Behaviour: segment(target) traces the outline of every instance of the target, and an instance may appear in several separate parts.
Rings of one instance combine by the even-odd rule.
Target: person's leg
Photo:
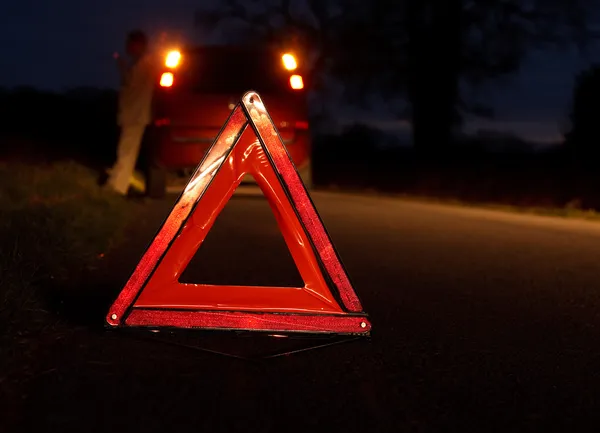
[[[136,162],[139,154],[141,143],[145,128],[145,125],[131,125],[122,127],[117,150],[117,160],[110,172],[110,176],[107,183],[113,189],[122,195],[126,195],[128,191],[132,175],[135,169]]]

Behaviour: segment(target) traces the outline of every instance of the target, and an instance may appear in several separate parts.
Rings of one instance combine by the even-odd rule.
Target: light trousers
[[[123,195],[127,194],[139,155],[142,141],[146,127],[143,123],[136,125],[122,125],[117,150],[117,159],[111,170],[108,183],[115,191]]]

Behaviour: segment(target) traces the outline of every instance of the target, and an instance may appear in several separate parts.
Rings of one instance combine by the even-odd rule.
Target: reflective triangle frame
[[[291,333],[357,335],[370,335],[371,325],[319,215],[293,162],[260,96],[253,90],[243,95],[194,173],[131,276],[109,310],[106,319],[107,327],[166,328],[255,331]],[[247,173],[252,174],[269,202],[305,284],[303,288],[283,288],[252,286],[224,286],[181,284],[178,279],[204,240],[214,221]],[[242,146],[240,139],[250,124],[257,141]]]

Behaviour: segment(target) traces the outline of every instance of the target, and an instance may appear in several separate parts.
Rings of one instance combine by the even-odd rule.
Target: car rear
[[[189,49],[170,53],[165,59],[165,67],[157,87],[154,100],[154,117],[155,161],[166,170],[196,167],[201,160],[242,95],[249,90],[255,90],[260,94],[295,164],[306,183],[310,184],[310,158],[311,152],[304,78],[298,59],[293,54],[264,49],[252,49],[244,47],[232,47],[215,46]],[[251,135],[245,133],[243,139],[252,139]]]

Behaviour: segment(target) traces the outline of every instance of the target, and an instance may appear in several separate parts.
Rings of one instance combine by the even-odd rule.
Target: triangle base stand
[[[257,361],[273,359],[327,348],[364,339],[364,337],[332,334],[321,335],[260,333],[244,331],[194,331],[175,329],[164,329],[148,331],[142,328],[128,328],[127,335],[138,340],[157,342],[167,345],[245,361]]]
[[[363,334],[369,325],[363,315],[356,315],[297,314],[212,311],[187,311],[146,309],[134,308],[125,321],[125,325],[153,329],[157,328],[223,330],[232,330],[294,333],[292,332],[347,334]]]

